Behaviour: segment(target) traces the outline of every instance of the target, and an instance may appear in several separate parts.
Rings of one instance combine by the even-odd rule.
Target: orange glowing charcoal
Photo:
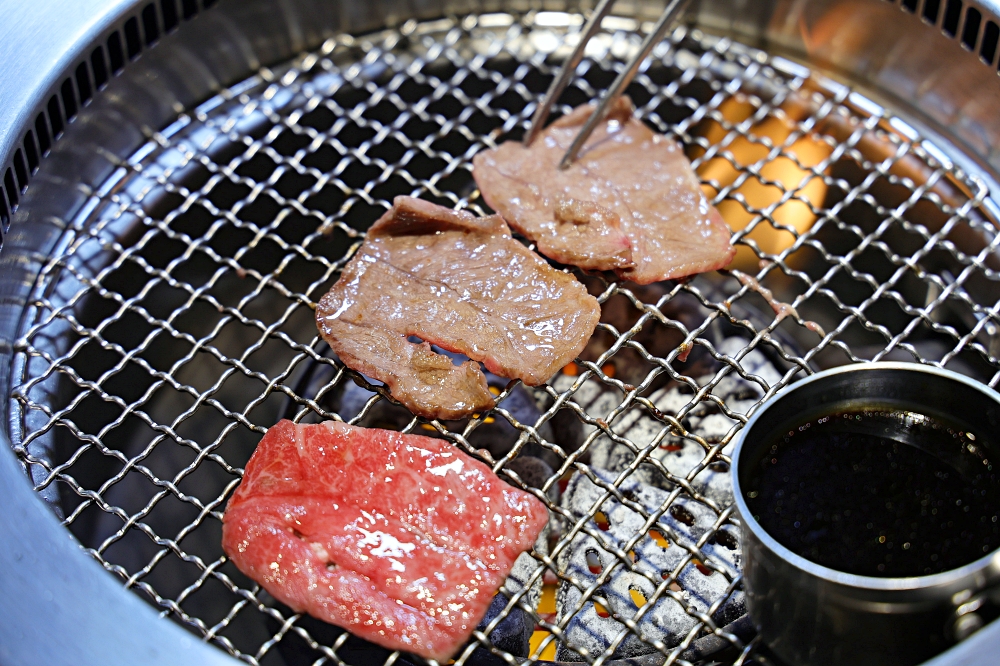
[[[771,215],[776,224],[790,227],[801,233],[809,229],[816,218],[806,201],[818,208],[826,195],[827,185],[808,168],[819,165],[832,154],[832,146],[811,136],[802,136],[782,149],[782,155],[759,166],[760,177],[750,175],[722,201],[715,205],[733,231],[742,230],[759,215],[747,209],[762,210],[781,200],[784,191],[795,190],[795,197],[778,206]],[[766,138],[772,146],[783,146],[792,134],[798,121],[807,115],[810,106],[803,98],[793,95],[781,107],[782,113],[772,113],[751,127],[749,133],[755,140],[738,135],[722,146],[720,152],[697,168],[706,195],[715,197],[720,189],[734,184],[744,169],[765,159],[772,150],[761,141]],[[763,253],[778,254],[794,242],[794,235],[773,225],[766,219],[760,219],[747,238],[753,240]],[[736,125],[750,118],[757,109],[743,96],[737,95],[722,103],[718,109],[727,122]],[[730,134],[718,121],[710,120],[701,124],[697,131],[712,144],[722,144]],[[737,254],[729,268],[756,269],[759,258],[750,247],[737,245]],[[705,149],[698,147],[691,152],[692,158],[704,155]],[[735,196],[742,196],[746,203],[736,200]]]
[[[660,547],[665,548],[669,547],[669,542],[659,531],[655,530],[650,530],[649,535]]]
[[[607,618],[611,615],[609,611],[602,605],[596,602],[594,602],[595,609],[598,616],[602,618]]]
[[[563,367],[562,371],[564,375],[569,376],[577,376],[579,372],[579,368],[575,362],[571,362]]]
[[[695,559],[693,563],[698,571],[705,576],[711,576],[714,572],[706,566],[699,560]]]
[[[544,630],[535,630],[529,640],[529,654],[538,661],[555,661],[556,655],[557,641],[553,640],[549,641],[539,655],[537,652],[542,643],[551,633]]]
[[[629,588],[630,596],[633,602],[637,608],[642,608],[647,602],[647,600],[642,592],[633,588]]]
[[[537,610],[540,615],[551,615],[557,613],[556,600],[556,594],[557,584],[544,584],[542,593]]]

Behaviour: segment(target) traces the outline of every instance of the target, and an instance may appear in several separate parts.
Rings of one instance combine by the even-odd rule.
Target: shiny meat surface
[[[462,646],[485,613],[520,553],[531,548],[548,517],[544,503],[502,481],[486,466],[442,440],[375,429],[364,429],[333,421],[301,426],[285,419],[269,429],[245,468],[244,478],[230,500],[223,519],[223,548],[239,569],[297,612],[305,612],[390,649],[397,649],[444,661]]]
[[[321,300],[315,312],[320,333],[345,365],[385,383],[393,396],[415,413],[429,418],[457,419],[495,405],[477,360],[494,374],[540,385],[584,349],[600,317],[599,304],[574,277],[553,268],[513,238],[500,216],[481,218],[408,197],[396,197],[393,208],[372,227],[365,242],[331,290]],[[473,359],[457,366],[447,357],[431,350],[429,343]],[[425,341],[419,345],[408,340],[410,335]]]
[[[597,127],[575,163],[563,171],[557,165],[594,107],[583,106],[551,124],[528,149],[518,142],[510,141],[474,156],[474,176],[486,202],[516,230],[537,243],[540,252],[556,260],[588,269],[613,270],[622,278],[642,285],[725,267],[736,253],[730,242],[731,231],[703,194],[681,146],[635,119],[630,98],[619,98],[604,122]]]

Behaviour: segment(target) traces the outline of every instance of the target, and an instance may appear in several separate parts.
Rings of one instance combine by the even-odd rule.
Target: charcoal
[[[612,496],[598,508],[607,519],[606,525],[590,517],[586,521],[600,536],[600,540],[580,531],[556,559],[559,569],[577,583],[563,582],[558,590],[557,601],[560,621],[571,615],[565,631],[568,643],[586,648],[590,655],[597,655],[609,648],[622,632],[627,632],[613,653],[613,658],[626,658],[648,653],[654,649],[648,643],[659,640],[668,646],[678,645],[699,621],[684,608],[703,613],[717,602],[722,602],[712,618],[721,625],[746,613],[742,591],[728,592],[731,581],[739,573],[741,553],[732,526],[723,526],[729,538],[709,540],[700,550],[706,562],[722,571],[717,571],[690,561],[677,573],[678,599],[662,594],[637,622],[640,636],[630,632],[618,618],[635,618],[638,608],[631,594],[633,589],[649,600],[664,577],[677,569],[701,537],[712,528],[717,518],[716,513],[703,503],[681,496],[674,499],[669,510],[660,517],[655,528],[669,542],[665,548],[648,535],[642,535],[629,550],[628,543],[641,533],[645,518]],[[589,516],[595,504],[606,491],[579,472],[571,480],[561,502],[562,506],[578,518]],[[619,486],[623,496],[637,503],[648,513],[655,513],[668,499],[671,493],[628,477]],[[618,562],[617,567],[597,593],[607,599],[609,617],[601,617],[593,601],[586,601],[579,613],[572,614],[582,600],[584,590],[592,586],[604,570]],[[556,653],[560,661],[581,661],[584,657],[561,642]],[[618,474],[592,467],[593,474],[604,483],[612,483]],[[622,562],[610,551],[614,548],[634,553],[635,561]],[[600,565],[592,568],[595,555]]]

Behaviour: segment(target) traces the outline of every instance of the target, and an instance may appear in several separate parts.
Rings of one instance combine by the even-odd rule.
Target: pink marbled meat
[[[726,267],[735,254],[728,226],[702,193],[698,180],[680,146],[666,136],[655,133],[634,116],[630,98],[620,97],[588,140],[576,161],[564,171],[557,166],[594,108],[584,105],[552,123],[527,147],[511,140],[473,157],[473,174],[486,202],[504,218],[510,226],[536,243],[540,252],[556,260],[586,269],[613,270],[622,278],[642,285]]]
[[[356,427],[333,421],[301,426],[284,419],[267,431],[246,467],[243,480],[229,502],[224,516],[223,548],[239,569],[284,603],[383,646],[445,661],[468,640],[520,553],[530,548],[548,519],[546,507],[536,498],[501,481],[489,468],[440,439]]]

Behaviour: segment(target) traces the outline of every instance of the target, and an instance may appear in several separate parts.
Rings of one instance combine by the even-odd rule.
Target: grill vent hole
[[[67,121],[75,117],[78,107],[72,80],[68,78],[63,81],[61,88],[62,103]]]
[[[7,166],[1,187],[7,199],[0,198],[0,223],[5,233],[11,217],[18,204],[20,191],[27,187],[29,178],[39,167],[42,159],[61,135],[67,122],[76,116],[78,112],[108,81],[112,73],[119,73],[126,63],[126,50],[129,60],[137,57],[143,48],[139,24],[140,16],[146,46],[151,45],[164,33],[176,28],[179,23],[177,0],[160,0],[159,6],[154,2],[144,6],[139,15],[128,18],[122,26],[126,43],[123,49],[121,31],[113,30],[107,38],[107,60],[102,46],[98,46],[66,73],[57,93],[50,97],[45,107],[36,117],[33,132],[29,126],[20,147],[15,152]],[[181,0],[183,18],[187,20],[199,13],[197,0]],[[204,0],[203,5],[206,9],[215,3],[211,0]]]
[[[28,176],[22,151],[19,148],[15,153],[13,162],[16,175],[18,187],[20,192],[23,192],[27,185],[27,180]]]
[[[51,124],[52,128],[53,139],[58,138],[64,129],[64,125],[57,95],[53,95],[49,100],[47,107],[48,107],[49,120]]]
[[[923,11],[923,16],[924,20],[932,24],[936,24],[938,18],[940,7],[940,0],[926,0]]]
[[[15,185],[13,170],[9,167],[6,171],[4,179],[4,185],[8,201],[12,210],[15,209],[18,203],[18,194],[16,184]]]
[[[40,113],[36,116],[35,129],[40,152],[43,157],[48,151],[51,146],[51,138],[48,131],[45,115],[44,113]]]
[[[121,42],[121,38],[118,32],[114,32],[109,37],[107,43],[111,68],[112,72],[117,74],[124,66],[124,55]]]
[[[959,23],[963,6],[961,0],[948,0],[945,11],[944,19],[941,27],[948,36],[953,37],[957,35]]]
[[[164,33],[168,33],[178,26],[179,22],[175,0],[162,0],[160,5],[163,22],[163,29]]]
[[[91,58],[91,64],[94,77],[95,88],[99,89],[108,81],[108,72],[103,49],[99,46],[92,51]]]
[[[138,56],[142,49],[140,37],[138,20],[132,16],[124,25],[125,40],[128,59],[131,60]]]
[[[39,165],[39,157],[37,148],[35,143],[34,134],[30,129],[26,134],[23,143],[28,164],[28,171],[33,174]]]
[[[974,50],[978,40],[979,29],[982,17],[981,13],[975,8],[969,7],[966,13],[966,18],[963,31],[962,39],[962,43],[968,50]]]
[[[92,96],[92,87],[86,61],[79,64],[76,70],[75,77],[80,98],[81,104],[90,100]]]
[[[159,37],[160,33],[156,13],[156,7],[152,4],[148,4],[141,12],[146,47],[152,45]]]
[[[995,56],[998,44],[998,39],[1000,39],[1000,27],[994,21],[987,21],[983,34],[983,38],[980,50],[980,58],[987,64],[992,64]]]

